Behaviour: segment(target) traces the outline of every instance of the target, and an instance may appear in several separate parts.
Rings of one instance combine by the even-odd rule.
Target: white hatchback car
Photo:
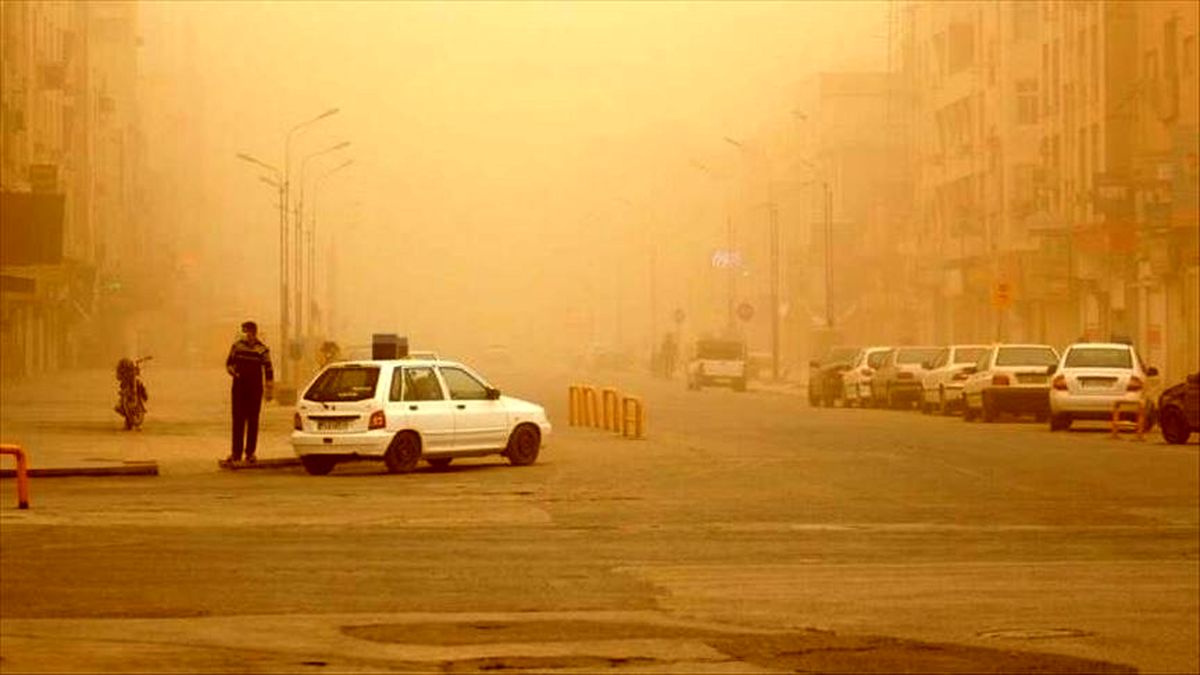
[[[1049,412],[1048,395],[1049,386],[1047,368],[1058,362],[1059,355],[1051,346],[1042,344],[998,344],[989,348],[975,365],[966,370],[968,377],[963,386],[964,420],[970,421],[981,415],[985,422],[995,421],[1000,412],[1032,413],[1038,421],[1044,421]]]
[[[1153,419],[1151,409],[1153,398],[1147,396],[1147,380],[1159,374],[1155,367],[1146,367],[1132,346],[1120,343],[1077,343],[1069,346],[1058,364],[1050,368],[1052,378],[1050,393],[1050,430],[1055,431],[1067,429],[1075,419],[1111,420],[1113,405],[1119,402],[1131,404],[1120,411],[1121,418],[1135,418],[1138,404],[1144,402],[1148,419]]]
[[[420,459],[440,469],[456,458],[501,454],[514,466],[534,463],[552,430],[543,406],[506,396],[464,364],[443,360],[404,359],[400,360],[369,360],[332,363],[317,374],[297,403],[291,440],[294,450],[310,475],[327,475],[337,463],[357,459],[382,459],[391,473],[411,472]]]
[[[985,345],[952,345],[943,348],[923,373],[922,382],[922,398],[920,404],[922,412],[929,413],[936,411],[944,415],[962,405],[962,387],[967,378],[966,369],[975,364],[989,347]]]
[[[871,382],[875,371],[882,365],[892,348],[884,346],[862,348],[854,358],[849,368],[842,374],[843,386],[843,401],[846,406],[870,407],[873,403],[872,399]]]

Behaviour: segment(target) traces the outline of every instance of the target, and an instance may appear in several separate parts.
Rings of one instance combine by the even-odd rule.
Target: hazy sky
[[[351,156],[354,165],[322,184],[319,228],[338,233],[337,283],[344,331],[398,330],[452,343],[451,324],[466,323],[505,342],[524,339],[523,326],[562,323],[549,314],[573,313],[568,322],[589,322],[590,339],[631,341],[647,323],[648,246],[658,243],[658,275],[679,277],[677,258],[705,254],[681,243],[697,232],[718,232],[722,222],[711,181],[688,164],[695,157],[709,163],[736,162],[722,136],[747,137],[794,106],[797,83],[821,69],[882,69],[886,46],[886,5],[881,2],[637,2],[395,3],[223,2],[147,2],[143,11],[143,34],[164,48],[143,50],[144,60],[182,53],[190,31],[202,109],[202,167],[218,259],[250,267],[264,290],[244,296],[240,309],[273,316],[277,309],[277,233],[272,194],[234,154],[244,151],[281,166],[286,129],[333,106],[342,110],[295,139],[293,159],[346,139],[353,147],[309,162],[311,178]],[[670,283],[660,283],[662,308],[684,302]],[[257,253],[226,245],[229,235],[248,233]],[[143,63],[145,72],[180,68],[178,63]],[[386,287],[370,304],[349,301]]]

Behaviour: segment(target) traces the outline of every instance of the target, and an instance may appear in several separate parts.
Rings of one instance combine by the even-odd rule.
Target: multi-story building
[[[906,2],[893,9],[899,23],[896,68],[905,80],[915,128],[913,162],[918,223],[915,250],[937,271],[911,292],[928,299],[933,336],[937,341],[1006,339],[1044,341],[1059,345],[1078,339],[1129,339],[1171,378],[1195,368],[1196,328],[1195,272],[1196,4],[1184,2],[1040,2],[984,3]]]
[[[72,1],[3,3],[0,7],[0,175],[4,245],[0,250],[3,286],[0,296],[0,346],[4,377],[27,375],[97,355],[103,337],[114,332],[104,308],[106,297],[123,294],[123,274],[136,264],[140,250],[134,205],[139,146],[136,109],[137,11],[133,2],[91,3]]]

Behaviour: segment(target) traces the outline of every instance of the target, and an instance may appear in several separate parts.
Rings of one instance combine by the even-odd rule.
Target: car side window
[[[949,349],[942,349],[938,354],[932,366],[934,368],[939,368],[945,365],[948,361]]]
[[[981,372],[988,370],[991,354],[990,350],[981,355],[975,365],[977,371]]]
[[[458,368],[448,367],[442,367],[440,370],[449,390],[451,399],[458,400],[484,400],[488,398],[486,386],[467,372]]]
[[[404,379],[402,400],[409,401],[420,401],[443,400],[444,396],[440,383],[431,367],[405,367],[404,372]]]
[[[395,402],[402,400],[403,382],[404,373],[402,367],[396,367],[393,372],[389,395],[389,401]]]

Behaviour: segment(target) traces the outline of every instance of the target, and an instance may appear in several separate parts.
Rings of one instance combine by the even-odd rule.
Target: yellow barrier
[[[645,432],[645,409],[641,398],[633,396],[622,396],[618,390],[612,387],[606,387],[602,389],[586,385],[575,384],[568,387],[568,417],[570,426],[582,426],[608,430],[628,438],[642,439]]]
[[[1111,438],[1115,439],[1119,437],[1119,420],[1120,410],[1124,407],[1136,407],[1137,411],[1136,424],[1136,437],[1138,441],[1143,441],[1144,437],[1146,417],[1146,404],[1145,400],[1140,400],[1136,402],[1120,401],[1115,401],[1112,406],[1111,429]]]
[[[582,422],[583,396],[583,391],[584,387],[581,385],[569,385],[569,404],[568,409],[570,426],[579,426]]]
[[[602,412],[602,421],[599,428],[616,432],[621,432],[621,424],[619,419],[621,395],[615,388],[607,387],[601,390]]]
[[[15,456],[17,465],[16,472],[18,499],[18,509],[29,509],[28,463],[26,454],[22,448],[18,445],[4,444],[0,446],[0,454],[10,454]]]
[[[645,415],[643,403],[639,397],[627,396],[622,399],[621,432],[624,437],[630,438],[641,439],[644,433]]]

